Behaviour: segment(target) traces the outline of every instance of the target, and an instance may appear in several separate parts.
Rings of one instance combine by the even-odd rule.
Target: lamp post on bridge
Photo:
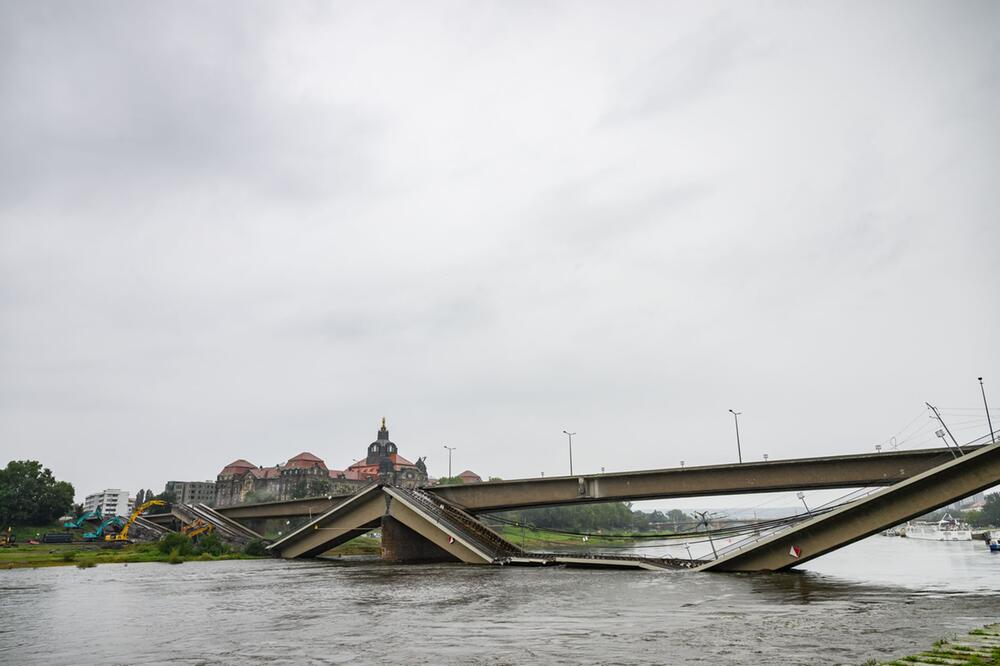
[[[562,433],[567,434],[569,442],[569,464],[570,476],[574,475],[573,474],[572,448],[572,437],[577,433],[571,433],[565,430]]]
[[[729,412],[733,414],[734,418],[736,433],[738,452],[739,463],[742,463],[741,447],[740,442],[738,423],[738,416],[742,414],[742,412],[737,412],[732,409],[729,409]]]
[[[996,445],[996,438],[992,426],[989,409],[987,401],[983,384],[983,378],[979,377],[978,379],[981,387],[981,391],[983,396],[986,413],[991,436],[992,443]]]
[[[442,446],[449,451],[448,462],[448,473],[449,481],[452,477],[452,452],[458,447],[450,447],[446,445]]]

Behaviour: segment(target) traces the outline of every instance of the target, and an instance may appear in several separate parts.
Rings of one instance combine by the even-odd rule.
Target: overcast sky
[[[574,431],[574,466],[577,473],[730,462],[737,457],[731,408],[738,409],[746,459],[868,452],[894,435],[903,448],[935,444],[923,401],[948,406],[965,439],[987,434],[977,375],[1000,408],[998,175],[1000,162],[1000,3],[907,1],[871,3],[464,2],[446,3],[202,3],[3,2],[0,11],[0,459],[39,459],[83,495],[107,487],[162,490],[165,481],[210,479],[236,457],[269,466],[308,450],[341,469],[363,455],[384,415],[404,457],[427,456],[431,475],[447,474],[447,445],[455,446],[454,469],[510,478],[567,472],[566,430]]]

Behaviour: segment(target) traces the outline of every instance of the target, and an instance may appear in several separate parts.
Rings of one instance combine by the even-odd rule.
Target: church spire
[[[382,417],[381,423],[381,427],[378,433],[378,440],[388,440],[388,432],[385,417]]]

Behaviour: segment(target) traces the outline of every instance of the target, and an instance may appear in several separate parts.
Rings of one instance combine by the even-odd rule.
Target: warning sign
[[[801,548],[793,545],[789,551],[789,555],[794,558],[799,558],[801,554]]]

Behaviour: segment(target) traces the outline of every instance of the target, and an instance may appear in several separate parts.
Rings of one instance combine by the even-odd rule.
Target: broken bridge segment
[[[699,571],[774,571],[785,570],[971,495],[1000,483],[1000,443],[983,447],[825,514],[805,521],[794,527],[765,537],[741,549],[729,553],[700,567]]]
[[[383,559],[394,561],[456,561],[481,564],[495,563],[513,555],[521,555],[522,551],[458,508],[421,490],[406,490],[389,486],[375,485],[345,500],[269,547],[272,552],[286,559],[318,556],[354,538],[379,527],[383,530]]]
[[[265,540],[262,535],[235,521],[219,513],[204,503],[192,504],[175,503],[171,507],[171,515],[184,525],[189,525],[199,519],[212,525],[217,534],[227,541],[235,543],[244,544],[254,540]]]

